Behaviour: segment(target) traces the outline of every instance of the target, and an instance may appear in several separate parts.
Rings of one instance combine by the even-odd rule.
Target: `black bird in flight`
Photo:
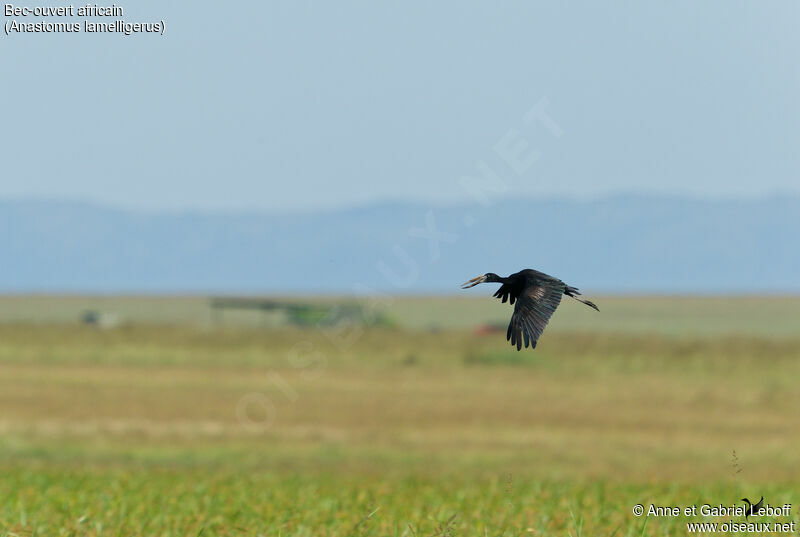
[[[550,318],[560,303],[562,295],[567,295],[599,311],[599,309],[593,302],[579,298],[580,293],[578,289],[567,285],[559,279],[535,270],[525,269],[504,278],[491,272],[462,283],[462,289],[470,288],[482,283],[502,283],[501,287],[494,293],[494,297],[501,298],[503,303],[510,299],[511,304],[516,304],[507,331],[507,339],[520,350],[524,340],[525,347],[535,347]]]
[[[741,498],[748,506],[745,512],[746,519],[752,515],[758,515],[759,511],[762,509],[763,505],[764,498],[762,495],[760,501],[754,505],[746,498]]]

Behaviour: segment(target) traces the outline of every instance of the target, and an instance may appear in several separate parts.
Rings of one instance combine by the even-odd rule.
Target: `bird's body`
[[[746,498],[741,498],[748,506],[745,511],[745,515],[746,519],[752,515],[758,515],[761,510],[763,506],[764,497],[762,496],[758,503],[753,504]]]
[[[562,295],[567,295],[599,311],[596,305],[589,301],[577,297],[580,293],[577,288],[569,286],[559,279],[533,269],[525,269],[506,277],[501,277],[493,273],[488,273],[467,282],[461,287],[465,289],[483,283],[502,283],[501,287],[492,296],[502,299],[503,304],[507,301],[516,306],[508,327],[507,339],[520,350],[522,346],[535,348],[539,338],[553,313],[560,303]]]

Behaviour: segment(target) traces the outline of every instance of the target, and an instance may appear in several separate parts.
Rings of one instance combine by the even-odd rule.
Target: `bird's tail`
[[[565,289],[564,294],[573,298],[583,303],[599,312],[599,309],[596,304],[588,300],[578,298],[578,295],[582,295],[577,288],[567,285]]]

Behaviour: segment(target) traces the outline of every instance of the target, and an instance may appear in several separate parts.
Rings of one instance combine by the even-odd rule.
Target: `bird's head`
[[[479,276],[468,281],[463,284],[460,288],[465,289],[473,287],[481,283],[502,283],[501,277],[496,274],[492,273],[486,273],[485,275]]]

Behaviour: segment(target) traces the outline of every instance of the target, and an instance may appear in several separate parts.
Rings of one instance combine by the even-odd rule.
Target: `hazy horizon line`
[[[145,206],[137,204],[128,205],[115,202],[82,198],[55,197],[31,195],[32,196],[0,196],[0,204],[28,204],[85,206],[92,208],[139,214],[203,214],[219,216],[249,214],[276,215],[316,213],[325,214],[385,206],[395,206],[404,205],[425,208],[445,209],[482,206],[479,202],[472,200],[432,200],[428,201],[405,197],[384,197],[369,201],[359,201],[335,205],[323,205],[312,207],[300,206],[280,208],[262,206],[246,205],[227,207],[219,207],[202,205],[194,206]],[[521,201],[587,203],[600,202],[625,198],[657,200],[677,200],[695,202],[724,203],[729,202],[762,202],[780,198],[791,198],[800,199],[800,190],[784,189],[776,189],[767,193],[751,194],[733,194],[729,193],[713,196],[691,192],[622,189],[617,191],[584,195],[568,194],[553,194],[531,195],[516,197],[512,195],[498,195],[490,198],[490,204]]]

